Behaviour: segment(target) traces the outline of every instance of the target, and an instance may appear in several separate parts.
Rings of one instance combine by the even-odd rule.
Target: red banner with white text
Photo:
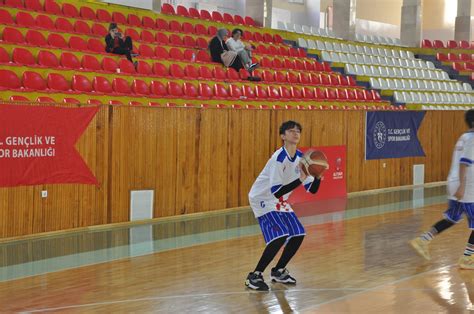
[[[325,154],[328,160],[329,168],[323,175],[319,189],[317,193],[313,194],[306,191],[303,186],[298,187],[290,196],[289,201],[297,214],[303,216],[326,213],[329,212],[341,211],[345,209],[347,193],[346,184],[346,146],[326,146],[324,147],[307,147],[299,148],[303,153],[309,150],[320,150]]]
[[[25,185],[55,184],[64,183],[98,184],[97,180],[74,146],[98,111],[99,107],[71,108],[43,106],[1,105],[0,110],[0,187],[9,187]]]

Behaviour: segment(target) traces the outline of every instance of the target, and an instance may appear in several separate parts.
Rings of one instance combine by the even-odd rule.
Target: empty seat
[[[62,67],[70,69],[79,69],[81,68],[81,64],[78,58],[74,54],[67,52],[63,52],[60,57],[60,63]]]
[[[109,23],[112,21],[112,17],[110,13],[107,11],[102,9],[98,9],[96,12],[97,20],[101,22],[104,22]]]
[[[20,26],[28,28],[31,28],[35,26],[35,20],[31,14],[27,12],[25,12],[19,11],[16,15],[16,23],[19,27]]]
[[[141,96],[145,96],[150,94],[150,89],[147,83],[142,80],[138,79],[134,79],[132,83],[132,89],[133,93],[134,93]]]
[[[24,39],[23,35],[19,30],[12,28],[8,27],[5,27],[3,30],[3,35],[2,33],[3,41],[11,43],[18,43],[16,44],[24,43]]]
[[[77,36],[71,36],[69,40],[69,47],[75,50],[82,51],[86,51],[88,50],[88,46],[86,41],[82,38]]]
[[[97,35],[101,37],[103,37],[107,35],[108,34],[108,30],[102,25],[98,23],[96,23],[92,25],[91,30],[92,34]]]
[[[0,68],[0,89],[7,89],[11,90],[20,89],[21,87],[21,82],[17,75],[12,71],[8,70],[1,70]]]
[[[105,54],[105,46],[103,42],[95,38],[89,38],[88,43],[88,50],[98,53],[103,54]]]
[[[165,3],[163,5],[162,3],[161,13],[170,15],[174,15],[176,14],[174,8],[171,4]]]
[[[182,26],[180,22],[173,20],[169,22],[169,27],[170,31],[177,32],[181,32],[182,30]]]
[[[55,68],[59,66],[59,61],[56,55],[53,53],[49,51],[45,50],[41,50],[38,54],[38,65],[50,68]]]
[[[34,46],[45,47],[43,46],[48,46],[47,40],[41,32],[34,30],[28,30],[25,37],[27,43]]]
[[[173,97],[182,97],[184,96],[183,89],[181,84],[176,82],[168,82],[168,94]]]
[[[74,91],[81,92],[85,92],[87,93],[92,92],[93,88],[91,83],[88,78],[82,75],[76,74],[72,76],[72,88]]]
[[[62,49],[64,48],[68,48],[68,45],[66,41],[63,36],[59,34],[52,33],[48,35],[48,44],[53,47]]]
[[[20,9],[24,7],[23,4],[22,0],[5,0],[5,6],[16,8],[20,8]]]
[[[130,74],[134,74],[137,72],[133,63],[126,59],[121,59],[120,61],[119,59],[118,65],[120,69],[120,73]]]
[[[119,94],[128,95],[132,93],[132,92],[131,88],[129,84],[126,79],[121,78],[117,77],[113,79],[112,83],[112,87],[115,93]]]
[[[36,64],[36,62],[35,58],[29,50],[22,48],[17,47],[13,49],[12,57],[12,61],[15,63],[22,65],[27,65],[31,66]]]
[[[102,69],[101,65],[99,61],[95,56],[89,55],[84,55],[82,58],[82,62],[81,64],[82,68],[89,71],[100,72]]]
[[[80,16],[84,19],[89,20],[95,20],[97,19],[96,14],[91,8],[86,6],[82,6],[81,8],[80,6],[79,12]]]
[[[40,74],[35,72],[29,71],[25,71],[23,74],[22,79],[24,88],[37,91],[42,91],[46,90],[47,86],[46,82]]]
[[[190,7],[188,10],[189,16],[193,18],[200,19],[201,19],[201,16],[199,12],[196,8]]]
[[[62,7],[62,11],[65,16],[75,18],[79,17],[79,11],[73,4],[67,3],[63,3]]]
[[[216,22],[224,22],[223,17],[220,12],[216,11],[213,11],[211,14],[212,20]]]
[[[49,89],[53,91],[66,92],[70,91],[71,87],[71,85],[69,81],[62,75],[57,73],[49,73],[47,77],[47,84]]]
[[[223,15],[223,19],[225,23],[232,24],[236,23],[234,21],[234,20],[233,16],[227,13],[224,13]]]
[[[44,9],[47,13],[55,15],[61,15],[61,7],[57,4],[55,0],[45,0],[44,3]]]

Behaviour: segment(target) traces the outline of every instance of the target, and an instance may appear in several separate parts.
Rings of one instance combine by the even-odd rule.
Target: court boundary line
[[[385,283],[360,291],[356,292],[343,296],[319,303],[319,304],[300,309],[302,311],[314,310],[320,308],[321,306],[344,300],[352,298],[359,295],[377,290],[386,286],[395,285],[402,282],[428,274],[433,272],[438,271],[445,269],[450,269],[457,264],[448,265],[436,268],[416,274],[398,279],[397,280]]]
[[[32,313],[53,311],[79,308],[95,306],[108,305],[124,303],[130,303],[144,301],[166,300],[171,299],[189,298],[206,297],[210,297],[222,295],[258,294],[269,294],[281,292],[291,293],[298,292],[325,291],[359,291],[346,296],[356,295],[373,289],[344,287],[342,288],[318,288],[296,289],[273,289],[269,291],[257,291],[249,290],[209,293],[197,294],[175,295],[128,299],[88,303],[64,306],[20,311],[19,313]],[[427,289],[423,288],[403,288],[397,290],[406,291],[434,290],[434,288]],[[330,300],[326,302],[332,301]]]

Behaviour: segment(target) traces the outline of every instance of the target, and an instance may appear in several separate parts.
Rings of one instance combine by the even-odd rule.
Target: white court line
[[[348,295],[344,297],[347,297],[355,295],[376,289],[385,285],[393,284],[410,278],[404,278],[399,280],[368,289],[364,288],[353,288],[349,287],[343,288],[319,288],[297,289],[273,289],[267,292],[261,292],[249,290],[243,291],[214,293],[198,294],[176,295],[151,297],[145,298],[129,299],[91,303],[72,305],[59,307],[38,309],[23,311],[19,313],[31,313],[52,311],[88,307],[126,303],[145,301],[163,300],[170,299],[185,298],[208,297],[212,297],[221,295],[237,295],[244,294],[261,293],[265,294],[281,292],[291,293],[298,292],[325,291],[359,291]],[[401,288],[394,290],[405,291],[425,291],[423,290],[431,291],[435,288]],[[315,305],[316,307],[331,302],[341,298],[337,298]],[[419,275],[443,268],[454,266],[452,265],[446,266],[418,274]],[[409,277],[412,278],[418,276],[416,275]]]
[[[386,286],[395,285],[401,282],[403,282],[426,274],[444,269],[448,269],[458,264],[453,264],[441,267],[430,270],[413,275],[398,279],[394,281],[381,284],[374,287],[353,293],[343,296],[336,298],[314,305],[301,309],[301,311],[305,311],[319,308],[320,306],[352,298],[353,297],[359,295],[376,290],[382,288]]]

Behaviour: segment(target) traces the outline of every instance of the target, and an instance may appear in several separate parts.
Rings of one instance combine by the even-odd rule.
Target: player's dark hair
[[[473,128],[474,126],[474,109],[469,109],[471,110],[466,111],[465,116],[465,121],[469,128]]]
[[[117,28],[117,23],[110,23],[109,27],[109,31],[111,31],[113,29]]]
[[[292,129],[296,127],[297,128],[301,131],[300,132],[302,131],[302,125],[297,122],[290,120],[283,123],[282,124],[279,129],[279,133],[280,135],[284,135],[286,131]]]
[[[243,30],[238,28],[234,29],[232,32],[232,36],[233,36],[239,32],[240,32],[241,36],[243,36]]]

